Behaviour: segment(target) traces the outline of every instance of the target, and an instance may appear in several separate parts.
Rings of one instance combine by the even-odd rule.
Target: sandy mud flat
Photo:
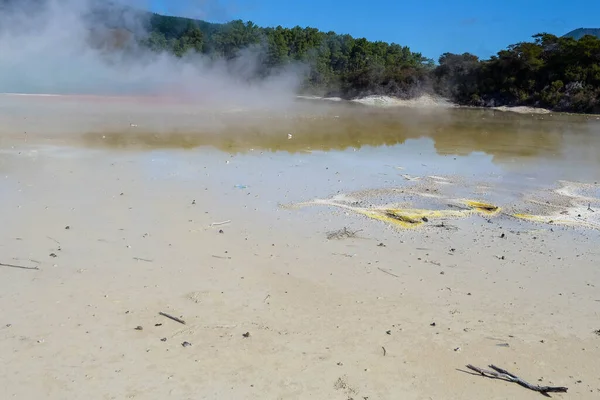
[[[0,232],[0,398],[179,399],[537,399],[540,394],[513,383],[481,377],[466,368],[467,363],[484,368],[492,363],[535,385],[568,386],[568,393],[552,393],[554,399],[597,399],[600,395],[600,199],[597,144],[597,126],[579,122],[457,110],[398,117],[375,111],[356,116],[356,109],[334,108],[255,120],[233,113],[209,119],[192,108],[164,106],[162,113],[147,109],[158,105],[130,106],[35,105],[30,109],[7,99],[0,101],[0,202],[2,217]]]

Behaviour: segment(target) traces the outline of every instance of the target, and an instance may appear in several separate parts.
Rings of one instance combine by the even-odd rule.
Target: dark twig
[[[357,233],[362,231],[362,229],[360,230],[352,231],[345,227],[341,229],[340,230],[328,232],[326,236],[328,240],[336,239],[341,240],[339,239],[350,238],[355,238],[357,237]]]
[[[61,243],[57,240],[49,236],[46,237],[51,240],[60,246],[61,246]]]
[[[177,317],[175,317],[171,315],[161,312],[158,313],[163,316],[168,318],[185,325],[186,323],[185,321]]]
[[[392,276],[397,277],[395,278],[400,278],[399,276],[392,273],[388,271],[378,267],[378,268],[380,271]]]
[[[152,260],[148,259],[141,258],[137,257],[133,257],[134,260],[148,262],[153,262]]]
[[[29,267],[17,265],[10,264],[0,263],[0,266],[14,268],[32,270],[39,270],[39,268],[37,267]]]
[[[387,352],[385,348],[385,347],[382,346],[383,354],[383,356],[386,356]]]
[[[472,370],[477,372],[482,375],[494,379],[500,379],[516,383],[528,389],[545,394],[552,392],[556,392],[563,393],[567,392],[568,388],[564,387],[543,386],[533,385],[525,381],[513,374],[505,370],[500,368],[493,365],[488,366],[494,371],[479,368],[469,364],[465,366]]]

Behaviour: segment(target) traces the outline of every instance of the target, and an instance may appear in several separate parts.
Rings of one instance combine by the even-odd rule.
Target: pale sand
[[[538,107],[518,106],[500,106],[498,107],[492,107],[493,110],[501,111],[506,112],[513,112],[521,114],[550,114],[553,112],[550,110]]]
[[[419,97],[408,99],[401,99],[396,97],[376,95],[368,96],[351,100],[353,102],[371,106],[390,107],[428,108],[446,108],[457,106],[448,100],[438,96],[434,96],[426,94]]]
[[[262,155],[233,156],[204,149],[195,158],[184,152],[173,161],[161,153],[78,151],[24,148],[3,152],[0,164],[1,185],[0,263],[40,268],[36,271],[0,266],[0,399],[341,399],[537,399],[541,396],[517,385],[465,373],[465,365],[497,364],[533,383],[569,386],[569,394],[555,394],[553,398],[596,399],[600,396],[600,329],[599,231],[540,225],[499,216],[489,222],[482,216],[450,221],[459,230],[435,228],[393,230],[383,223],[335,209],[321,208],[283,209],[278,204],[331,195],[348,186],[350,169],[323,169],[316,154],[304,171],[298,156]],[[345,227],[360,231],[358,239],[326,240],[326,232]],[[185,326],[157,314],[162,311],[185,319]],[[210,227],[211,223],[228,220],[232,223]]]

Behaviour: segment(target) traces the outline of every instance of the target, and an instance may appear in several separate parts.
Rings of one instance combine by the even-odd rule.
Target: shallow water
[[[124,99],[89,97],[6,96],[0,96],[0,172],[5,173],[14,168],[24,168],[14,158],[15,154],[35,158],[45,154],[78,157],[90,150],[102,157],[126,157],[137,160],[147,174],[155,179],[191,181],[208,178],[260,190],[261,196],[275,203],[290,203],[330,197],[336,194],[363,191],[363,199],[373,203],[407,201],[407,193],[398,196],[376,192],[380,189],[400,188],[417,192],[420,204],[434,193],[437,198],[477,198],[497,204],[513,203],[522,199],[524,193],[547,190],[562,180],[592,183],[600,181],[600,121],[596,117],[559,114],[541,115],[522,115],[508,112],[454,108],[417,109],[405,108],[382,109],[346,103],[300,101],[292,107],[276,113],[261,109],[214,110],[208,105],[193,104],[167,99]],[[446,177],[447,182],[426,177]],[[418,198],[410,197],[413,207]]]

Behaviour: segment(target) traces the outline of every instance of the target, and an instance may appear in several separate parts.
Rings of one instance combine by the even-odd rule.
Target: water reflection
[[[261,116],[233,115],[217,124],[203,123],[195,129],[144,124],[133,128],[88,132],[82,136],[83,145],[93,147],[131,149],[160,149],[177,148],[188,149],[204,146],[211,146],[223,151],[234,153],[243,153],[250,150],[267,151],[305,152],[311,150],[329,151],[368,146],[392,146],[402,144],[408,139],[431,138],[438,153],[444,155],[467,155],[473,152],[482,152],[492,155],[495,161],[517,158],[546,158],[561,157],[566,148],[576,147],[585,149],[584,156],[593,158],[594,163],[600,163],[598,152],[590,152],[590,146],[597,149],[600,142],[600,125],[580,116],[555,115],[533,116],[490,111],[457,109],[436,111],[419,111],[406,109],[380,110],[340,107],[322,115]]]
[[[38,98],[36,105],[28,108],[22,105],[8,113],[0,106],[0,139],[6,142],[23,132],[28,132],[28,139],[95,148],[139,150],[168,149],[190,149],[207,146],[231,153],[244,153],[254,151],[297,153],[311,151],[341,151],[351,148],[393,146],[401,145],[409,139],[428,138],[432,140],[437,154],[462,156],[481,151],[492,156],[494,162],[502,163],[523,162],[536,162],[542,160],[573,159],[578,163],[600,165],[600,122],[593,117],[560,114],[544,115],[521,115],[499,111],[460,109],[412,109],[406,108],[380,109],[344,103],[299,103],[298,107],[276,115],[268,111],[254,111],[232,110],[221,112],[203,110],[188,104],[184,105],[124,102],[120,105],[110,102],[72,103],[45,101],[42,105]]]

